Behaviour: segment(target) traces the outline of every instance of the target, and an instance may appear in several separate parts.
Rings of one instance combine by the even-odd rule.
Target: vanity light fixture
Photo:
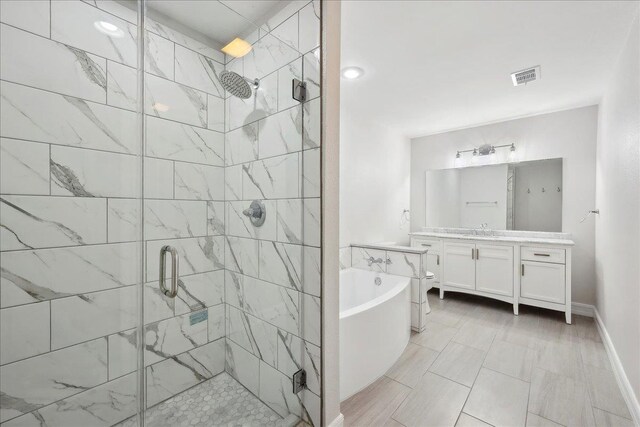
[[[124,32],[119,27],[112,23],[105,21],[95,21],[94,26],[98,31],[111,37],[120,38],[124,36]]]
[[[342,69],[342,76],[347,79],[351,80],[356,79],[360,77],[364,74],[364,70],[361,68],[353,66],[349,66],[351,67],[346,67]]]
[[[511,144],[497,145],[486,144],[466,150],[457,150],[455,158],[460,159],[463,153],[471,152],[473,157],[472,160],[474,160],[481,156],[491,155],[492,159],[496,157],[496,149],[509,147],[510,153],[510,158],[512,161],[515,157],[515,152],[516,148],[514,143]]]

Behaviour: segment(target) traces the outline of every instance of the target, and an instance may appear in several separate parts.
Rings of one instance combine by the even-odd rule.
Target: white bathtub
[[[410,278],[350,268],[340,272],[340,397],[341,401],[363,389],[380,377],[393,365],[403,352],[410,338],[411,320],[411,294]],[[374,282],[377,276],[383,281],[378,287]]]

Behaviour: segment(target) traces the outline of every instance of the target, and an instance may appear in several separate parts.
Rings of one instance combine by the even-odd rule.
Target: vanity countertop
[[[526,236],[482,235],[476,235],[465,233],[458,233],[438,232],[424,231],[410,233],[410,236],[417,237],[422,237],[445,238],[449,239],[490,241],[499,242],[522,243],[552,245],[575,246],[575,241],[568,239],[550,238],[546,237]]]

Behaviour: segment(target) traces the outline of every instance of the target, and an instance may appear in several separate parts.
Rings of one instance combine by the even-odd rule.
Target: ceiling
[[[206,1],[200,0],[148,0],[147,5],[151,10],[200,34],[212,41],[220,47],[224,46],[236,37],[246,35],[259,27],[264,22],[265,18],[271,16],[288,2],[280,0],[262,0],[258,1],[240,0],[226,0],[222,1],[210,0]]]
[[[591,2],[557,1],[388,1],[342,0],[342,66],[360,66],[366,73],[357,80],[341,80],[341,112],[345,118],[353,115],[383,124],[409,137],[415,137],[553,111],[595,104],[599,102],[611,71],[628,35],[634,15],[638,13],[638,2],[595,1]],[[542,79],[523,86],[513,87],[509,73],[540,64]]]

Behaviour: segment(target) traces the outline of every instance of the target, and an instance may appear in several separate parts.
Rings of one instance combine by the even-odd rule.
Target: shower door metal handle
[[[159,284],[161,292],[166,296],[170,298],[175,298],[178,292],[178,286],[179,266],[177,250],[173,246],[166,245],[161,248],[159,257]],[[171,255],[171,289],[167,289],[165,285],[166,255],[169,251]]]

